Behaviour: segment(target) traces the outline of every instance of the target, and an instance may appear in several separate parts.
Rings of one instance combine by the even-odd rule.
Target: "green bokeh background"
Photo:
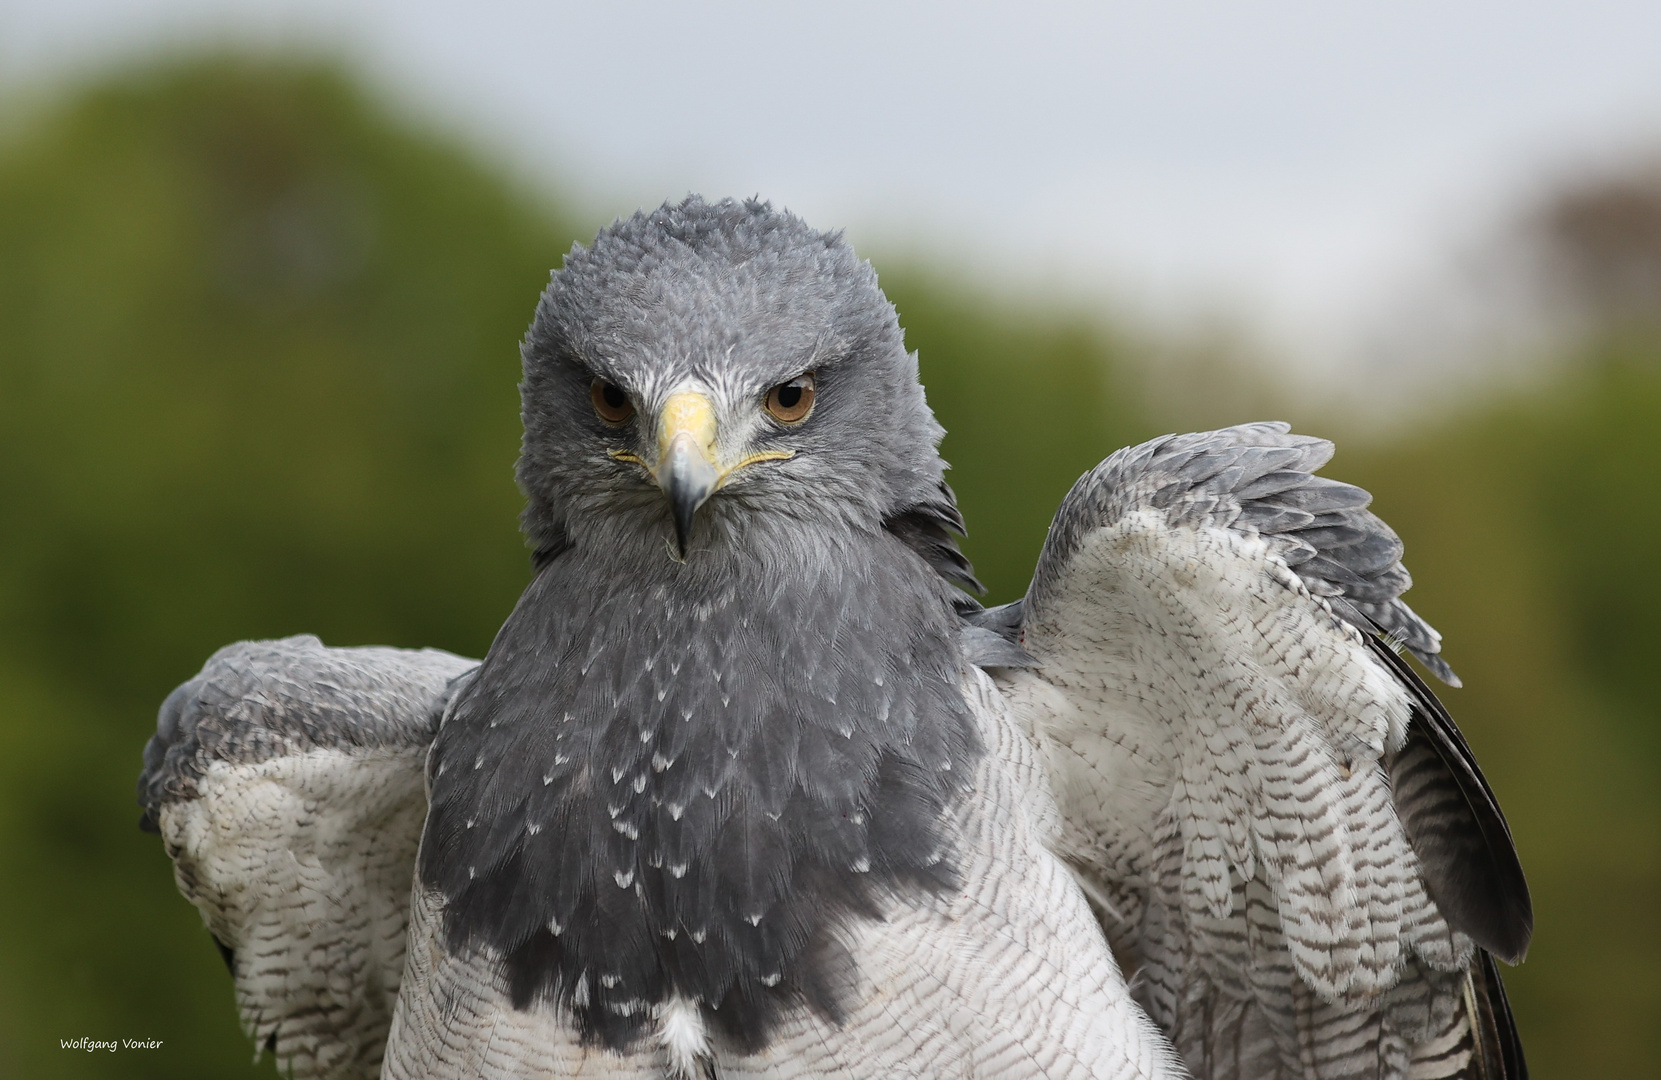
[[[313,631],[332,644],[434,645],[479,656],[529,576],[516,525],[517,343],[551,267],[595,226],[378,102],[327,63],[224,57],[153,64],[105,77],[9,118],[0,147],[0,1077],[269,1077],[237,1027],[229,979],[153,836],[139,834],[132,786],[158,701],[227,641]],[[1440,628],[1468,689],[1446,694],[1508,812],[1537,903],[1535,947],[1507,982],[1537,1077],[1661,1075],[1661,731],[1655,687],[1661,620],[1661,335],[1629,327],[1587,334],[1547,379],[1386,437],[1348,434],[1341,414],[1291,407],[1298,428],[1341,440],[1330,474],[1366,485],[1408,544],[1416,607]],[[1020,595],[1055,504],[1076,476],[1114,448],[1172,428],[1260,418],[1240,376],[1154,408],[1135,343],[1080,315],[997,302],[912,265],[879,265],[948,436],[945,451],[972,533],[967,546],[996,602]],[[162,1038],[153,1052],[65,1052],[59,1039]]]

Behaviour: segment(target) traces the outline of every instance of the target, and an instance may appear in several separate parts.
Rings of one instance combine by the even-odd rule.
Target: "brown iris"
[[[594,408],[601,419],[611,424],[620,424],[629,419],[635,413],[635,407],[623,390],[606,380],[597,377],[591,385],[591,398]]]
[[[765,404],[768,411],[773,417],[782,422],[792,424],[800,422],[812,411],[815,395],[815,385],[813,373],[807,372],[787,382],[774,387],[768,393]]]

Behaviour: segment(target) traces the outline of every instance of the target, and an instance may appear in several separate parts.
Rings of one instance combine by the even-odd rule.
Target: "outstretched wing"
[[[297,1078],[377,1077],[402,969],[414,859],[425,815],[424,762],[445,702],[475,662],[435,650],[324,647],[315,636],[234,644],[214,654],[199,675],[175,689],[160,709],[157,734],[147,743],[139,786],[143,828],[162,834],[181,891],[200,911],[234,977],[242,1022],[251,1036]]]
[[[1289,434],[1285,424],[1252,424],[1209,433],[1166,437],[1117,453],[1079,481],[1060,507],[1024,602],[970,617],[985,629],[1004,632],[1042,666],[1001,672],[1005,693],[1045,746],[1067,831],[1062,843],[1123,962],[1140,969],[1140,997],[1199,1076],[1521,1076],[1522,1059],[1491,953],[1514,963],[1523,956],[1533,924],[1528,892],[1499,807],[1447,712],[1394,650],[1403,647],[1450,683],[1436,633],[1399,598],[1410,584],[1396,534],[1366,509],[1371,497],[1359,488],[1311,475],[1333,452],[1330,442]]]

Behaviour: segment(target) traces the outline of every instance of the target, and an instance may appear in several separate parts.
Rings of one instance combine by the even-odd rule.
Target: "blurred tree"
[[[1661,160],[1650,160],[1570,184],[1543,201],[1523,222],[1522,230],[1540,258],[1545,287],[1599,331],[1630,322],[1644,323],[1651,332],[1661,328]]]
[[[336,643],[375,641],[482,652],[528,576],[511,473],[517,446],[517,340],[571,231],[455,150],[394,122],[331,68],[222,58],[113,77],[27,125],[0,153],[0,685],[0,864],[0,1073],[21,1076],[220,1076],[246,1073],[251,1049],[236,1029],[229,983],[191,910],[176,895],[160,847],[136,833],[132,781],[157,701],[222,643],[308,630]],[[69,1054],[56,1041],[84,1036],[163,1038],[155,1053]]]
[[[1520,223],[1521,246],[1534,252],[1545,302],[1571,312],[1578,336],[1562,355],[1569,369],[1558,384],[1517,404],[1509,414],[1507,450],[1526,481],[1518,487],[1518,505],[1528,507],[1543,547],[1560,566],[1555,598],[1569,627],[1576,662],[1631,725],[1631,739],[1661,769],[1661,709],[1652,685],[1652,659],[1661,653],[1661,625],[1652,614],[1661,608],[1661,567],[1657,566],[1657,540],[1661,533],[1661,377],[1661,159],[1650,157],[1616,170],[1586,177],[1549,196]]]

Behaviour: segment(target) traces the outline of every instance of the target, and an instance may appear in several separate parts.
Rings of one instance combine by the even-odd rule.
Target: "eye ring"
[[[614,384],[602,378],[595,378],[591,385],[591,401],[598,416],[606,423],[612,425],[620,425],[632,417],[636,410],[634,405],[625,392]]]
[[[816,394],[814,373],[809,371],[770,389],[765,400],[765,408],[777,421],[793,425],[802,422],[812,411]]]

